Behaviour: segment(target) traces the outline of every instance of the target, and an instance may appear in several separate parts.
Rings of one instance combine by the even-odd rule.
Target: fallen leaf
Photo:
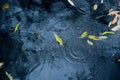
[[[88,40],[87,39],[87,43],[92,46],[94,45],[92,41]]]
[[[108,26],[110,27],[110,26],[115,24],[116,22],[117,24],[118,19],[118,15],[116,14],[113,20],[109,22]]]
[[[94,3],[93,10],[97,10],[98,9],[98,5],[96,3],[95,5]]]
[[[104,35],[111,34],[116,34],[114,32],[110,31],[106,31],[100,34]]]
[[[100,36],[98,37],[102,40],[109,38],[106,36]]]
[[[109,10],[108,16],[109,15],[117,15],[120,11],[115,11],[113,9]]]
[[[8,9],[9,8],[9,4],[8,3],[4,3],[6,4],[2,5],[2,9],[3,11]]]
[[[120,59],[116,60],[119,62],[120,62]]]
[[[58,44],[62,46],[63,46],[63,42],[60,36],[58,36],[55,32],[54,34],[55,38]]]
[[[34,35],[38,36],[39,34],[40,36],[40,32],[34,32]]]
[[[108,24],[108,26],[109,28],[112,24],[111,20]]]
[[[13,80],[13,78],[6,70],[5,73],[9,80]]]
[[[107,36],[99,36],[89,35],[88,38],[92,40],[97,40],[95,41],[107,39]]]
[[[21,23],[20,21],[16,26],[14,30],[14,33],[17,32]]]
[[[0,62],[0,67],[1,69],[4,63]]]
[[[94,40],[101,40],[98,36],[90,35],[89,34],[88,38]]]
[[[110,13],[107,15],[111,15],[109,14],[113,11],[112,7],[111,10],[110,8],[108,12]]]
[[[75,6],[73,2],[71,1],[73,0],[68,0],[69,3],[73,6]]]
[[[116,27],[115,25],[111,30],[113,31],[117,31],[120,30],[120,15],[118,15],[118,19]]]
[[[111,29],[112,31],[116,31],[120,30],[120,25],[118,25],[116,26]]]
[[[85,31],[80,35],[81,36],[77,38],[83,38],[87,36],[89,34],[87,33],[89,32]]]

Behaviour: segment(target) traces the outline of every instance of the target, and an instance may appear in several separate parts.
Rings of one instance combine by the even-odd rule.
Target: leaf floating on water
[[[118,16],[116,14],[113,20],[109,22],[108,26],[110,27],[110,26],[115,24],[115,22],[116,24],[118,20]]]
[[[116,26],[115,26],[110,30],[115,31],[116,31],[120,30],[120,15],[118,15],[118,21]]]
[[[92,40],[97,40],[95,41],[107,39],[107,36],[99,36],[89,35],[88,38]]]
[[[120,25],[118,25],[116,26],[111,29],[112,31],[116,31],[120,30]]]
[[[80,36],[79,38],[83,38],[87,36],[88,34],[87,30],[86,32],[85,30]]]
[[[89,34],[88,38],[94,40],[101,40],[98,36],[90,35]]]
[[[94,45],[92,41],[88,40],[87,39],[87,43],[92,46]]]
[[[114,32],[110,31],[106,31],[100,34],[104,35],[111,34],[116,34]]]
[[[55,32],[54,34],[55,38],[58,44],[62,46],[63,46],[63,42],[60,36],[58,36]]]
[[[4,63],[0,62],[0,67],[1,69]]]
[[[71,1],[73,0],[68,0],[69,3],[73,6],[75,6],[73,2]]]
[[[109,38],[106,36],[100,36],[98,37],[102,40]]]
[[[5,73],[9,80],[13,80],[13,78],[6,70]]]
[[[8,9],[9,8],[9,4],[8,3],[4,3],[6,4],[2,5],[2,9],[3,11]]]
[[[109,9],[109,14],[107,15],[115,15],[114,19],[113,20],[109,22],[108,26],[110,27],[110,26],[115,24],[116,23],[117,23],[119,16],[119,14],[118,14],[120,11],[112,11],[114,10],[110,11]]]
[[[113,11],[113,9],[110,9],[108,15],[118,15],[118,14],[120,11]]]
[[[14,33],[17,32],[21,23],[21,22],[17,24],[14,30]]]
[[[109,14],[108,15],[110,15],[110,13],[114,10],[112,9],[113,8],[109,9]]]
[[[119,62],[120,62],[120,59],[116,60]]]
[[[108,26],[109,28],[112,24],[111,20],[108,24]]]
[[[95,5],[94,3],[93,10],[97,10],[98,9],[98,5],[96,3]]]
[[[34,32],[34,35],[38,36],[39,34],[40,36],[40,32]]]

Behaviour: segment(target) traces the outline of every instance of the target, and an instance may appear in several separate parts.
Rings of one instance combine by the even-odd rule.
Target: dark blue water
[[[0,46],[1,46],[0,50],[1,54],[0,58],[4,65],[1,71],[0,75],[2,80],[7,80],[7,78],[3,71],[8,71],[12,75],[15,80],[118,80],[120,79],[119,75],[120,75],[119,69],[120,64],[116,62],[120,55],[120,31],[115,32],[115,35],[109,35],[107,39],[100,41],[92,41],[94,44],[94,46],[90,46],[87,42],[88,38],[80,39],[78,38],[82,32],[86,31],[90,34],[96,35],[100,35],[101,32],[106,31],[111,29],[107,25],[108,23],[113,17],[107,15],[108,10],[112,7],[115,11],[119,9],[117,0],[104,0],[104,4],[100,4],[100,0],[73,0],[76,6],[77,7],[73,7],[65,0],[43,0],[45,1],[39,0],[20,0],[12,1],[14,0],[9,0],[10,6],[8,10],[0,13],[0,14],[4,16],[0,16],[1,22]],[[54,32],[58,34],[62,38],[64,43],[64,48],[56,43],[54,36]],[[21,21],[20,29],[14,34],[13,32],[15,25]],[[97,11],[92,11],[92,7],[95,2],[99,6]],[[99,16],[104,14],[104,18],[96,19],[95,17]],[[38,35],[35,34],[37,31]],[[115,54],[115,56],[111,55]]]

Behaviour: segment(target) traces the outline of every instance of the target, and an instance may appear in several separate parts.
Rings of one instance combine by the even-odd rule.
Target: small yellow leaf
[[[60,36],[58,36],[55,32],[54,34],[55,38],[59,45],[63,46],[63,42]]]
[[[4,63],[0,62],[0,67],[1,69]]]
[[[88,40],[87,39],[87,43],[92,46],[94,45],[92,41]]]
[[[87,31],[84,31],[80,36],[79,38],[83,38],[87,36],[88,35]]]
[[[21,23],[20,21],[16,26],[14,30],[14,33],[17,32]]]
[[[95,4],[94,3],[93,10],[97,10],[98,6],[99,5]]]
[[[108,37],[106,36],[99,36],[89,35],[88,38],[92,40],[97,40],[95,41],[106,39]]]
[[[111,34],[116,34],[114,32],[110,31],[106,31],[100,34],[104,35]]]
[[[5,73],[9,80],[13,80],[13,78],[6,70]]]
[[[94,40],[101,40],[98,36],[90,35],[89,34],[88,38]]]
[[[4,3],[6,4],[2,5],[2,10],[7,10],[9,8],[9,4],[8,3]]]

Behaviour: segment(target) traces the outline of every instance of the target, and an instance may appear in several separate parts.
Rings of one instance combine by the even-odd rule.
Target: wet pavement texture
[[[92,41],[94,44],[94,46],[90,46],[87,42],[87,38],[80,39],[78,38],[82,32],[87,31],[89,34],[98,35],[102,32],[110,30],[108,23],[113,17],[107,15],[110,8],[112,8],[117,11],[119,8],[118,4],[118,0],[104,0],[104,4],[100,4],[100,0],[73,0],[75,7],[71,6],[66,0],[9,0],[8,2],[10,6],[8,10],[4,11],[0,10],[0,61],[4,63],[3,67],[0,71],[1,80],[8,80],[3,71],[8,71],[12,76],[16,80],[120,80],[120,64],[115,61],[120,57],[120,31],[118,31],[113,35],[109,35],[107,39],[100,41]],[[62,38],[64,43],[64,47],[57,44],[54,37],[54,33],[57,33]],[[16,33],[12,33],[17,23],[21,22],[19,29]],[[98,4],[98,10],[94,12],[92,8],[95,3]],[[96,17],[104,14],[104,17],[100,18],[101,19],[96,19]],[[6,0],[0,2],[0,6],[8,1]],[[111,55],[115,54],[115,56]]]

